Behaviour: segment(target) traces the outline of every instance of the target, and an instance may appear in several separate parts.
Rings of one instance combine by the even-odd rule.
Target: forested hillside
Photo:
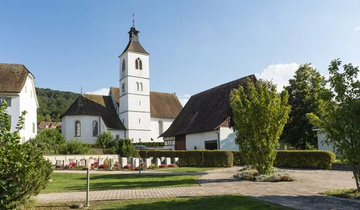
[[[37,120],[39,124],[42,121],[48,121],[59,122],[61,121],[60,117],[69,107],[75,100],[78,96],[79,94],[76,93],[63,91],[53,90],[46,88],[36,88],[36,89],[39,105],[40,106],[37,113]]]

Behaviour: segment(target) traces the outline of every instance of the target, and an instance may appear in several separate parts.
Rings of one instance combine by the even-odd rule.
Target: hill
[[[37,97],[38,97],[39,106],[40,106],[37,113],[37,120],[39,124],[42,121],[46,121],[61,122],[61,118],[60,117],[69,107],[75,100],[79,95],[79,94],[71,92],[65,91],[52,90],[47,88],[36,88]]]

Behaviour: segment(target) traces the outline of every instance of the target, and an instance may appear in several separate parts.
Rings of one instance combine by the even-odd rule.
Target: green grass
[[[170,167],[166,168],[163,168],[155,169],[161,171],[178,172],[203,172],[208,170],[217,169],[216,167]]]
[[[360,201],[360,192],[356,191],[358,190],[353,188],[351,189],[344,189],[330,190],[326,191],[320,194],[323,194],[333,196],[339,197],[350,198],[359,199]]]
[[[120,174],[91,174],[90,183],[90,191],[100,190],[121,189],[138,189],[143,188],[166,187],[175,187],[196,185],[196,179],[200,176],[194,175],[150,175]],[[53,181],[49,183],[45,189],[41,191],[41,193],[64,192],[82,191],[86,191],[86,174],[53,173],[52,176]]]
[[[178,198],[156,199],[130,200],[106,201],[98,201],[90,202],[91,209],[101,209],[112,210],[116,209],[133,210],[150,210],[154,209],[159,210],[165,209],[180,210],[190,210],[195,209],[199,210],[204,209],[209,210],[214,209],[245,209],[254,209],[259,210],[264,209],[268,210],[285,209],[289,209],[287,208],[257,200],[242,196],[238,195],[223,195],[219,196],[200,197],[188,198]],[[74,202],[70,203],[68,202],[66,203],[60,203],[40,204],[37,209],[49,210],[54,209],[68,209]]]

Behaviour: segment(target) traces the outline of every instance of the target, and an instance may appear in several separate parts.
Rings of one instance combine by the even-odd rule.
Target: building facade
[[[119,71],[119,88],[113,87],[110,88],[108,96],[103,96],[88,94],[81,95],[69,108],[62,116],[62,133],[69,139],[81,139],[85,142],[90,143],[95,143],[98,134],[108,130],[117,138],[128,138],[133,140],[133,142],[162,142],[163,138],[159,136],[169,127],[181,110],[182,106],[175,93],[162,93],[150,91],[150,75],[149,54],[142,46],[139,41],[139,32],[134,25],[130,28],[129,35],[129,42],[119,57],[120,66]]]
[[[7,111],[9,115],[11,128],[11,132],[15,132],[19,118],[24,110],[26,112],[25,119],[23,127],[19,132],[21,139],[21,143],[23,143],[31,138],[35,137],[37,133],[37,110],[39,106],[38,103],[34,81],[35,77],[33,75],[24,65],[20,64],[12,64],[0,63],[0,102],[7,101]]]

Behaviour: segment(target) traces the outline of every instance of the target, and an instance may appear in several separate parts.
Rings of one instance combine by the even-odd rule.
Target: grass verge
[[[91,174],[90,179],[90,191],[100,190],[123,189],[137,189],[144,188],[167,187],[175,187],[196,185],[196,179],[200,176],[194,175],[147,175],[127,174]],[[52,180],[45,189],[40,192],[42,193],[65,192],[82,191],[86,191],[86,174],[56,173],[52,173]]]
[[[204,209],[208,210],[211,209],[264,209],[271,210],[284,209],[288,209],[288,208],[260,201],[243,196],[239,195],[222,195],[220,196],[194,197],[192,198],[178,198],[156,199],[130,200],[104,201],[95,201],[90,203],[91,209],[102,209],[111,210],[115,209],[134,210],[150,210],[155,209],[160,210],[164,209],[181,210],[189,210],[195,209],[199,210]],[[68,202],[64,203],[58,203],[38,204],[37,209],[49,210],[58,209],[70,209],[70,206],[75,202]]]
[[[322,193],[320,194],[324,194],[326,195],[339,197],[348,198],[352,198],[360,200],[360,192],[356,191],[358,190],[354,188],[350,189],[343,189],[329,190]]]
[[[218,167],[170,167],[166,168],[160,168],[155,170],[161,171],[178,172],[203,172],[205,171],[220,168]]]

